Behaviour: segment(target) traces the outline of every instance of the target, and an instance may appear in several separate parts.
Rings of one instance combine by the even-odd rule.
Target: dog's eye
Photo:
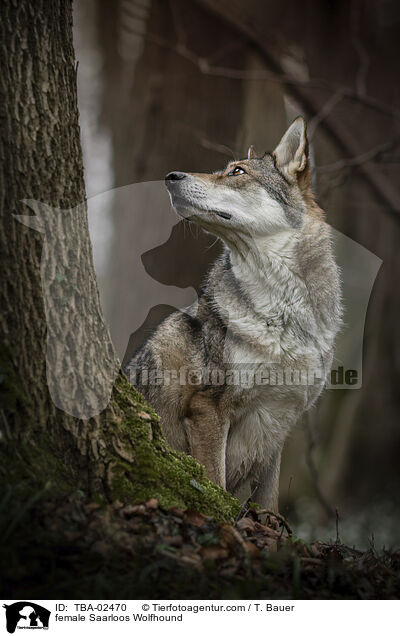
[[[233,170],[228,173],[228,176],[236,176],[244,174],[246,174],[245,170],[243,168],[236,166]]]

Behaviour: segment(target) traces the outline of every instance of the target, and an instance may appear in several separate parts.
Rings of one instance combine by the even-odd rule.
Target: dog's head
[[[278,232],[301,227],[310,194],[310,172],[305,122],[299,116],[290,126],[273,152],[257,157],[253,147],[249,149],[248,158],[241,161],[230,162],[224,170],[211,174],[172,172],[167,175],[165,180],[174,208],[183,217],[196,222],[212,233],[225,239],[244,234],[254,237],[271,235]]]

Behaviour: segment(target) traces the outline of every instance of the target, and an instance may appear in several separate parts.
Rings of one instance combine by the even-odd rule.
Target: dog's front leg
[[[256,503],[260,504],[262,508],[267,508],[278,514],[279,510],[279,482],[281,458],[282,449],[275,451],[268,464],[263,467],[256,482],[252,486],[254,490],[254,494],[252,498]]]
[[[206,394],[200,392],[194,394],[190,403],[189,416],[184,419],[184,424],[187,437],[189,444],[189,452],[198,462],[204,465],[208,478],[224,488],[226,487],[226,446],[229,427],[229,421],[224,421],[220,416],[215,405],[215,400]]]

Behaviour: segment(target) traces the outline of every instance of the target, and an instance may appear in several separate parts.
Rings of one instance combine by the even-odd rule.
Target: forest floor
[[[0,504],[0,564],[1,580],[0,597],[11,599],[158,599],[392,599],[400,597],[400,552],[385,551],[378,555],[373,549],[363,552],[346,546],[339,542],[307,544],[296,538],[285,520],[272,514],[261,515],[250,508],[236,520],[225,524],[194,511],[176,509],[162,510],[155,498],[139,505],[101,505],[88,500],[80,491],[68,496],[54,496],[48,491],[25,495],[15,487],[9,487]]]

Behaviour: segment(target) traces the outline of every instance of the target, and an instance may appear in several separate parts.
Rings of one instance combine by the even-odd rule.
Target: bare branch
[[[225,157],[228,157],[232,160],[237,160],[240,155],[240,150],[232,148],[224,144],[220,144],[209,140],[205,133],[201,130],[193,126],[190,126],[186,124],[181,124],[182,127],[191,131],[198,140],[198,141],[202,147],[212,150],[221,154]]]
[[[254,511],[253,511],[257,516],[261,516],[267,514],[270,516],[274,517],[279,523],[279,524],[287,530],[288,535],[292,535],[293,531],[288,522],[284,516],[269,509],[258,509]]]
[[[177,38],[178,45],[181,46],[186,47],[187,41],[186,32],[183,25],[182,17],[178,8],[174,0],[169,1],[171,15],[174,28]]]
[[[205,75],[243,81],[269,81],[295,87],[301,87],[309,89],[322,89],[341,93],[343,99],[347,99],[358,102],[371,109],[386,115],[400,120],[400,109],[394,108],[377,99],[365,94],[360,94],[358,91],[351,88],[342,86],[336,83],[329,82],[323,78],[311,78],[307,80],[302,80],[289,73],[282,72],[278,73],[266,70],[254,70],[238,69],[210,64],[210,60],[213,56],[209,58],[200,57],[194,52],[187,48],[186,44],[179,42],[175,45],[154,33],[149,33],[147,37],[151,41],[160,46],[170,49],[197,67],[200,72]]]
[[[310,412],[308,412],[305,417],[305,428],[307,433],[308,441],[306,456],[307,463],[313,483],[314,489],[318,500],[328,516],[329,517],[335,517],[335,511],[325,497],[321,489],[319,482],[319,475],[315,464],[313,455],[316,445],[314,431],[312,426]]]
[[[218,5],[212,0],[195,0],[200,4],[227,21],[245,39],[257,50],[267,68],[281,79],[284,75],[279,54],[270,48],[261,25],[256,22],[247,20],[245,10],[241,3],[232,4],[227,0],[219,0]],[[400,196],[397,186],[388,179],[386,175],[372,167],[368,161],[359,165],[361,174],[367,181],[377,199],[384,205],[384,209],[398,220],[400,212]],[[322,123],[325,132],[333,141],[340,152],[346,156],[352,156],[357,154],[358,141],[352,130],[347,128],[336,118],[325,118]],[[300,105],[305,114],[310,118],[320,111],[319,97],[311,94],[309,89],[315,86],[316,80],[311,80],[304,83],[285,81],[284,85],[289,93]],[[344,96],[397,120],[400,118],[400,110],[369,96],[359,95],[357,91],[346,87],[344,92]],[[323,80],[318,80],[319,88],[324,87],[331,91],[342,87],[330,85]]]
[[[361,7],[359,0],[353,0],[351,10],[351,27],[353,35],[352,40],[353,45],[359,57],[360,62],[358,71],[356,75],[356,91],[360,98],[364,97],[367,93],[366,82],[367,74],[370,64],[370,59],[367,50],[362,43],[360,35]]]
[[[345,95],[345,88],[339,88],[336,92],[332,94],[319,111],[310,121],[307,126],[308,136],[310,142],[312,141],[316,130],[320,123],[331,114],[334,109],[339,102],[342,101]]]
[[[222,144],[218,144],[210,141],[209,139],[204,136],[199,138],[201,145],[205,148],[213,150],[219,153],[230,157],[235,161],[239,157],[240,153],[238,152],[235,153],[231,148],[226,145]]]
[[[322,200],[327,196],[333,191],[334,191],[343,185],[347,180],[350,175],[351,169],[347,168],[348,169],[340,171],[335,177],[330,176],[326,183],[325,183],[323,187],[320,187],[318,196]]]
[[[358,102],[375,111],[400,121],[400,110],[356,90],[328,82],[324,79],[314,78],[303,80],[284,72],[279,59],[275,53],[268,49],[265,40],[257,30],[255,25],[246,25],[239,17],[226,12],[221,7],[217,7],[208,0],[196,0],[202,5],[222,16],[246,39],[255,47],[269,70],[244,70],[211,65],[208,58],[200,57],[189,49],[185,44],[172,44],[154,33],[148,34],[148,38],[156,44],[168,48],[184,58],[198,69],[203,74],[232,79],[252,81],[269,81],[281,83],[299,104],[307,115],[315,118],[313,126],[321,125],[340,151],[346,156],[357,157],[357,141],[352,130],[347,129],[337,118],[333,121],[328,115],[341,99],[348,99]],[[367,180],[377,198],[391,214],[398,218],[400,211],[400,195],[396,186],[382,173],[371,167],[368,159],[362,159],[358,164],[363,175]],[[326,89],[334,93],[321,109],[317,99],[310,94],[311,89]],[[347,167],[348,160],[339,160]]]
[[[359,166],[371,160],[379,158],[380,155],[385,152],[391,150],[400,142],[400,138],[388,141],[358,155],[348,158],[344,158],[333,163],[315,167],[316,172],[321,173],[333,172],[345,168]]]

